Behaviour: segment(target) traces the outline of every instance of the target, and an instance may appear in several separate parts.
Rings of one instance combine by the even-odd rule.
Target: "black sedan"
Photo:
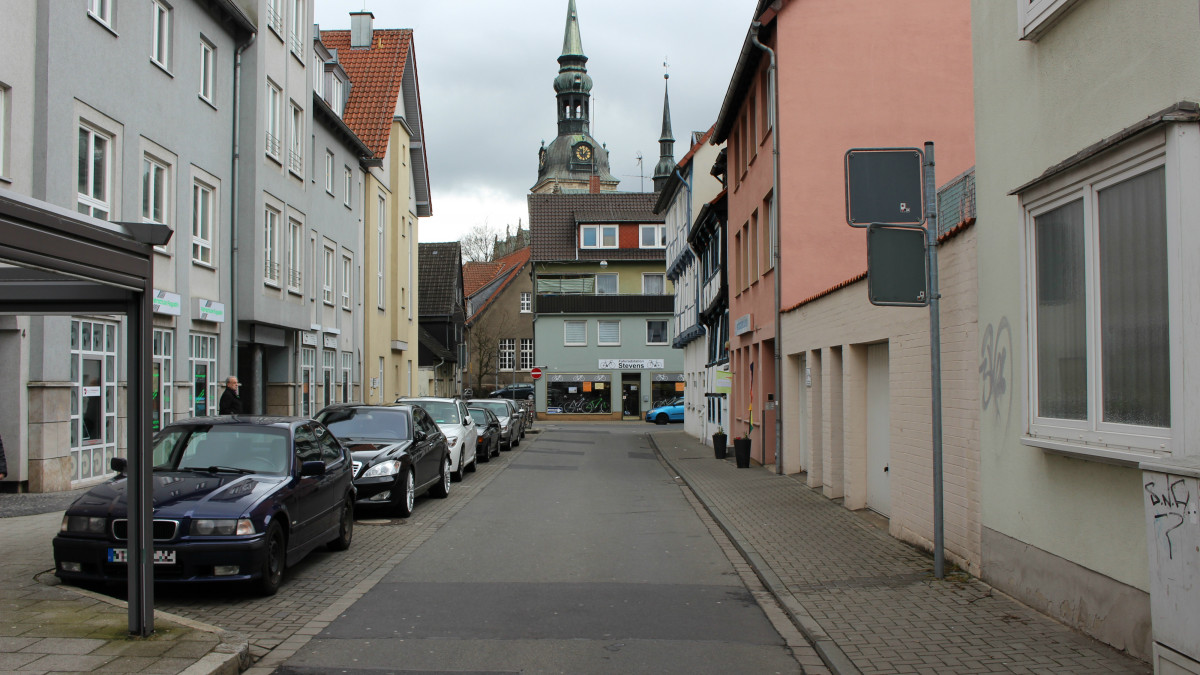
[[[407,517],[413,512],[416,496],[428,492],[438,498],[448,497],[451,481],[451,461],[446,438],[432,418],[419,406],[404,404],[371,405],[359,404],[335,404],[321,410],[315,418],[324,423],[352,452],[354,481],[360,505],[388,505],[398,516]]]
[[[477,424],[479,431],[476,450],[477,461],[488,462],[492,456],[500,455],[501,433],[501,423],[494,413],[486,408],[468,406],[468,411]]]
[[[193,418],[165,427],[153,441],[153,498],[154,578],[160,582],[256,580],[264,593],[273,594],[281,583],[285,569],[321,545],[339,551],[349,548],[353,534],[355,498],[349,453],[325,426],[308,418],[227,416]],[[118,476],[89,490],[68,508],[53,543],[56,575],[67,582],[123,582],[127,577],[128,539],[126,462],[118,457],[111,464]]]

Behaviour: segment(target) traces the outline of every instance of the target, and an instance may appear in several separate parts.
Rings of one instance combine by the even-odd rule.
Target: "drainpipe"
[[[440,382],[440,369],[447,360],[443,358],[435,367],[434,372],[435,376],[434,385],[434,391],[433,396],[436,397]],[[381,402],[382,400],[382,382],[381,384]]]
[[[240,126],[240,95],[242,60],[242,53],[254,43],[257,33],[252,33],[249,39],[235,51],[233,116],[232,169],[230,236],[231,245],[230,284],[231,292],[228,312],[231,338],[229,375],[237,376],[238,367],[238,331],[237,300],[238,278],[237,274],[239,249],[237,227],[239,203]],[[251,395],[251,401],[253,405],[262,384],[255,373],[255,388]]]
[[[772,137],[773,191],[773,208],[770,214],[770,227],[774,237],[773,258],[774,266],[773,275],[774,279],[775,327],[774,369],[775,385],[775,466],[777,475],[783,475],[782,460],[782,416],[783,412],[782,383],[781,281],[781,241],[779,225],[779,216],[781,209],[779,158],[779,131],[778,74],[775,52],[758,40],[758,33],[762,26],[757,20],[752,25],[750,34],[751,40],[755,46],[768,53],[770,60],[769,74],[773,120]]]

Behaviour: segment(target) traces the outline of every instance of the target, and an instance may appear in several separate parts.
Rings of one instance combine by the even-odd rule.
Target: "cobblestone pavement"
[[[835,672],[873,674],[929,673],[1150,673],[1149,665],[1077,632],[960,572],[939,581],[932,576],[932,558],[892,537],[793,478],[780,476],[759,467],[738,470],[731,461],[714,460],[712,449],[682,431],[661,431],[648,434],[664,459],[689,486],[735,544]]]

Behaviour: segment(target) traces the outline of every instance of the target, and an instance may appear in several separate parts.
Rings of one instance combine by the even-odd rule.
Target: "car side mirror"
[[[110,460],[110,469],[119,474],[125,474],[127,467],[127,459],[123,457],[112,457]]]
[[[425,431],[419,428],[414,430],[414,440],[419,442],[427,439],[427,435]]]
[[[301,464],[301,477],[314,476],[323,476],[326,472],[326,466],[324,462],[319,460],[312,461],[306,461]]]

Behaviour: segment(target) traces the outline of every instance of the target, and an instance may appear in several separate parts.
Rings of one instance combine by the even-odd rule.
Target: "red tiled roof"
[[[463,265],[464,291],[465,295],[470,296],[493,280],[502,268],[498,262],[468,262]]]
[[[509,285],[516,279],[520,272],[530,260],[530,248],[526,246],[507,256],[501,258],[493,264],[501,265],[502,269],[498,274],[507,276],[504,280],[484,302],[467,320],[468,325],[472,323],[486,311]]]
[[[413,31],[409,29],[374,29],[371,47],[367,48],[350,48],[350,30],[321,31],[321,41],[331,50],[336,49],[338,62],[347,73],[352,83],[343,119],[359,138],[373,151],[375,158],[381,159],[385,157],[402,81],[411,48]]]

